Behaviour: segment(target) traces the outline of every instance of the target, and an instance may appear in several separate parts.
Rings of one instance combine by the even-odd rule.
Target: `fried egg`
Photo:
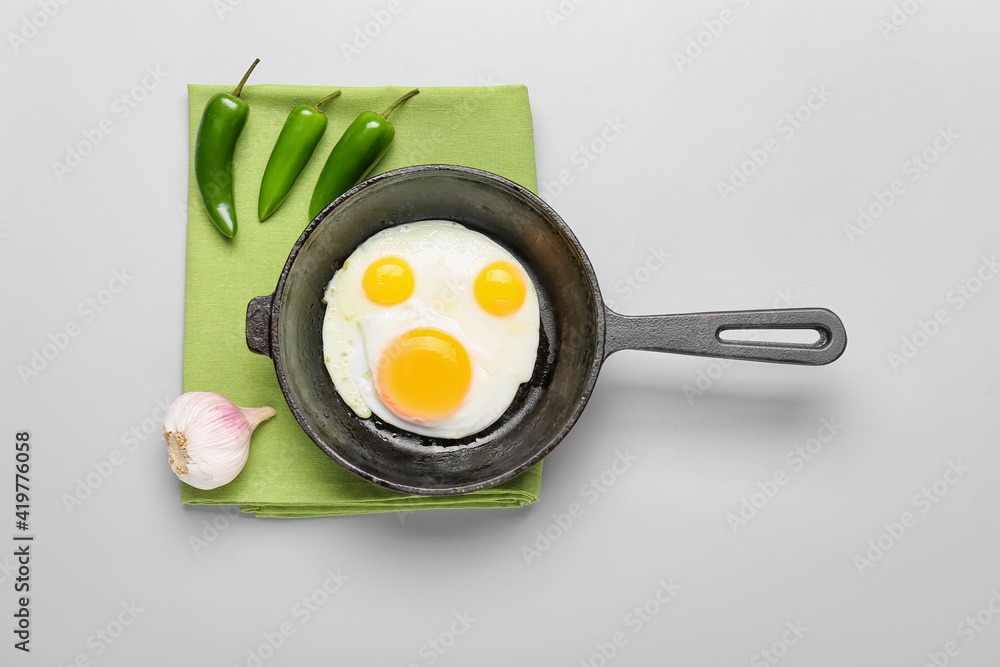
[[[520,385],[531,378],[539,342],[539,310],[536,290],[528,274],[513,254],[486,236],[451,221],[429,220],[395,226],[377,233],[359,246],[336,272],[325,290],[326,311],[323,330],[324,361],[338,394],[361,419],[373,414],[402,429],[425,436],[454,439],[477,433],[497,420],[509,408]]]

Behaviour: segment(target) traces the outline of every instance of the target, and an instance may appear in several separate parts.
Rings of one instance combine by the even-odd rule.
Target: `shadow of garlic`
[[[221,394],[209,392],[188,392],[176,399],[170,407],[164,420],[163,434],[168,446],[170,466],[180,480],[198,489],[210,490],[229,483],[239,475],[248,458],[251,435],[258,425],[276,414],[272,407],[244,408],[237,406]]]

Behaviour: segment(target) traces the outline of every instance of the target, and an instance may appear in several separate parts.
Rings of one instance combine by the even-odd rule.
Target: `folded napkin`
[[[307,210],[313,187],[329,153],[348,124],[363,110],[380,112],[409,88],[342,88],[342,95],[323,105],[329,121],[325,135],[293,190],[277,212],[264,223],[257,222],[257,200],[262,174],[276,138],[289,111],[299,103],[314,103],[336,88],[299,86],[246,85],[240,95],[250,106],[249,118],[237,145],[233,177],[239,227],[235,239],[226,239],[214,228],[201,203],[190,164],[189,187],[183,381],[183,391],[215,391],[243,406],[271,405],[278,415],[260,425],[253,435],[248,463],[235,481],[207,492],[182,484],[181,501],[188,504],[240,505],[243,511],[271,517],[301,517],[444,508],[518,507],[539,500],[542,464],[498,487],[462,496],[430,497],[401,494],[373,485],[349,473],[323,454],[300,428],[284,400],[270,359],[250,352],[245,344],[245,312],[251,298],[272,293],[291,248],[307,224]],[[396,109],[389,118],[397,130],[394,142],[372,175],[404,166],[435,163],[469,166],[497,173],[534,191],[536,182],[531,113],[525,86],[498,86],[494,87],[428,87]],[[211,96],[226,87],[189,85],[189,128],[191,155],[203,107]]]

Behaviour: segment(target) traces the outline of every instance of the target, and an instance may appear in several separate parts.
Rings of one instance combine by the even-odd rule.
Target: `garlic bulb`
[[[238,407],[223,395],[209,392],[188,392],[176,399],[170,407],[164,420],[163,435],[168,445],[170,466],[181,481],[203,490],[210,490],[231,482],[242,470],[247,460],[252,432],[262,422],[276,414],[272,407],[248,408]]]

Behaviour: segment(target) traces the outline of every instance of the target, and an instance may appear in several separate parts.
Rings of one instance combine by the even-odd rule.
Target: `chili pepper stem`
[[[403,102],[420,92],[419,89],[413,89],[405,94],[390,105],[381,115],[386,120],[391,112],[398,106]]]
[[[238,97],[241,93],[243,87],[246,82],[254,69],[260,61],[260,58],[256,58],[241,80],[238,85],[235,89],[232,94],[234,97]]]
[[[314,104],[313,107],[315,110],[319,111],[319,107],[326,102],[336,97],[342,93],[339,89],[326,96]]]

